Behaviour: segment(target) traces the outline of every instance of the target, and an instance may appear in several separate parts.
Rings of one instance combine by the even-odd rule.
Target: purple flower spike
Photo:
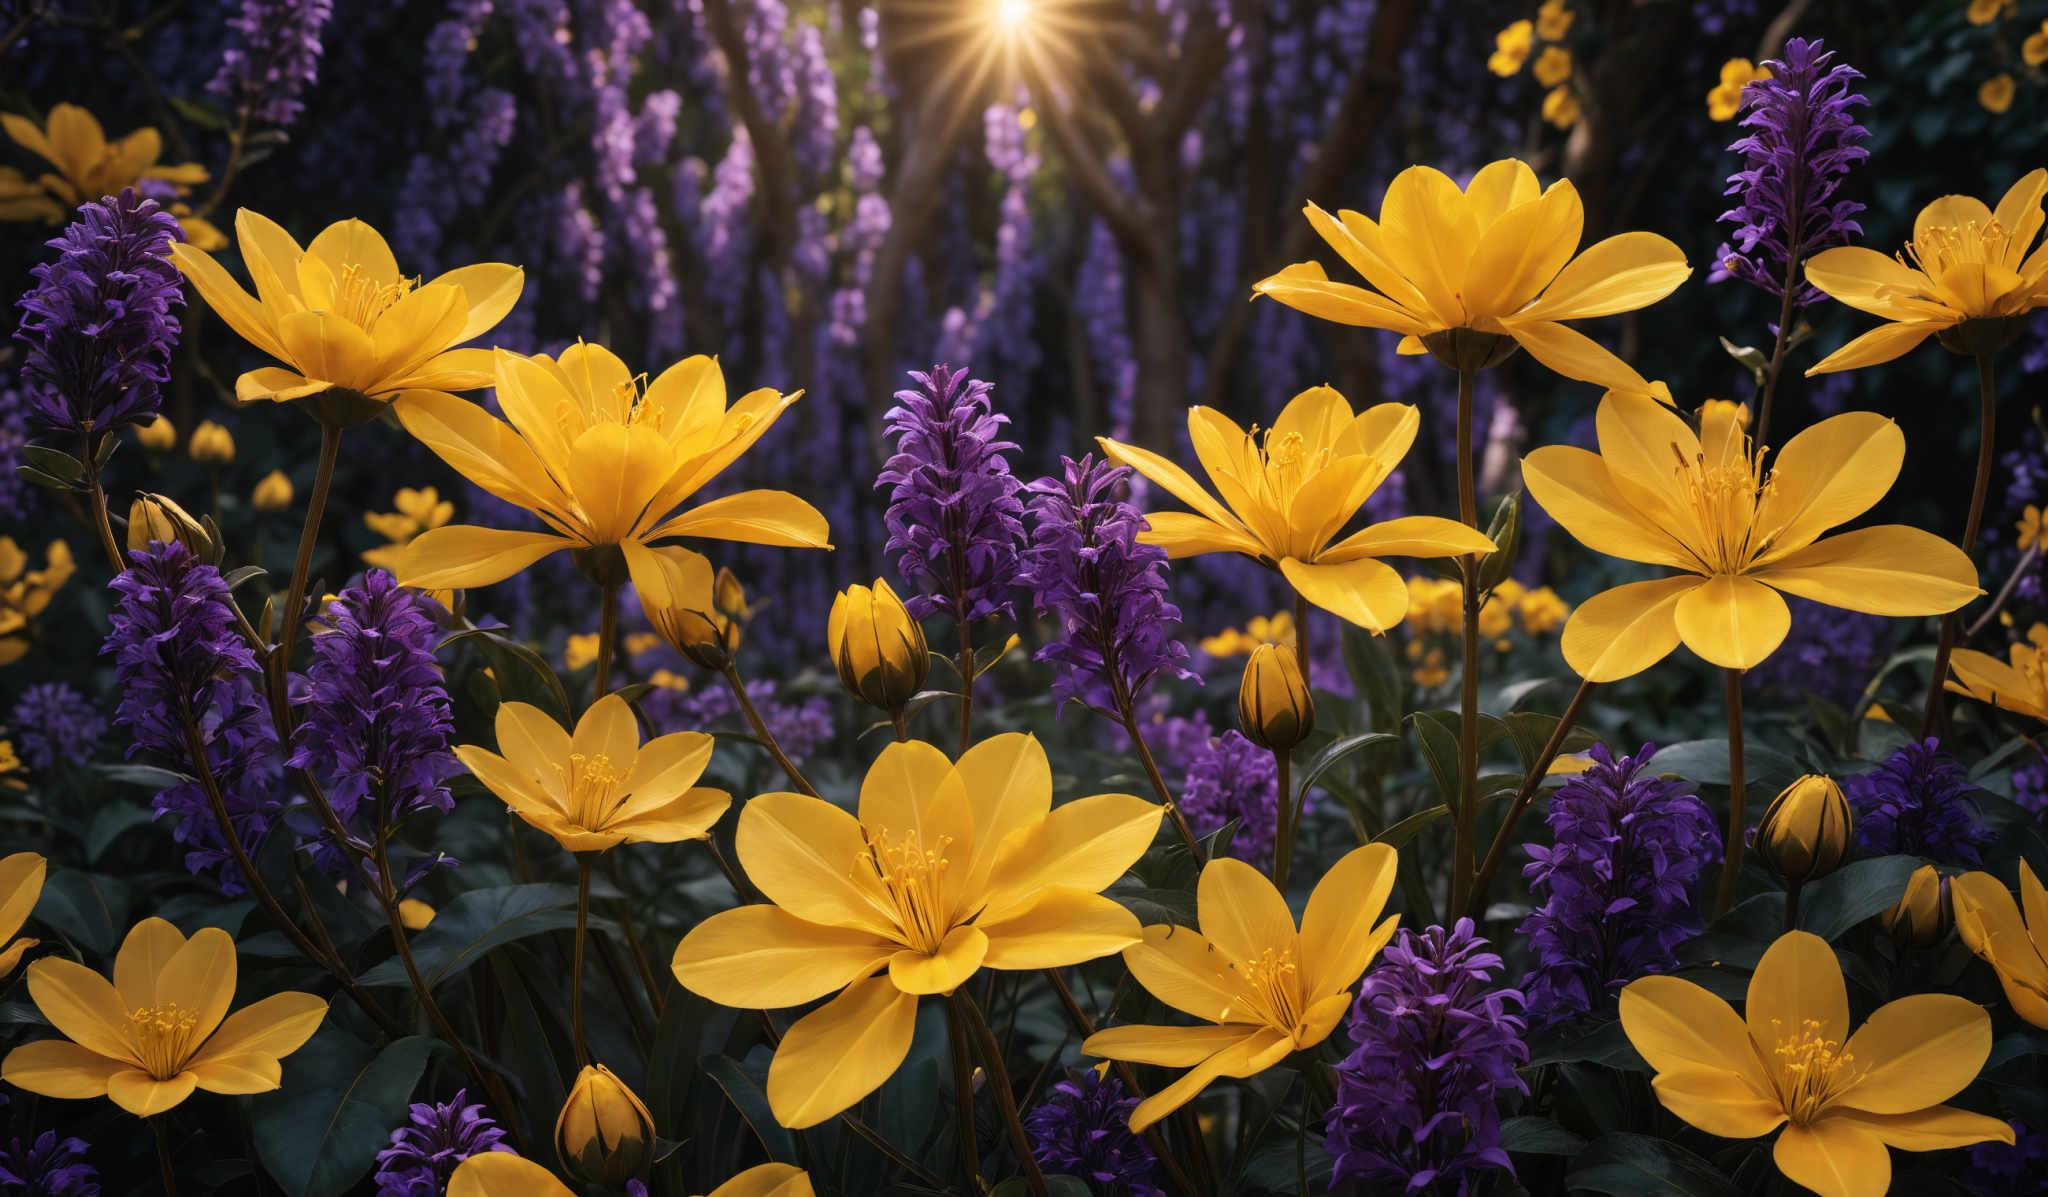
[[[1993,837],[1981,818],[1966,771],[1957,761],[1940,753],[1938,740],[1932,739],[1902,747],[1874,770],[1842,778],[1844,790],[1856,812],[1857,856],[1866,857],[1896,854],[1923,856],[1945,864],[1975,866],[1981,865],[1980,848]]]
[[[1794,38],[1786,44],[1783,59],[1765,62],[1773,77],[1747,84],[1743,99],[1746,112],[1740,123],[1752,131],[1729,148],[1745,157],[1745,167],[1731,176],[1726,194],[1739,197],[1736,206],[1719,218],[1736,226],[1731,245],[1722,247],[1712,279],[1735,277],[1782,298],[1788,263],[1801,262],[1823,249],[1843,245],[1862,231],[1854,218],[1864,207],[1857,202],[1831,199],[1852,166],[1866,158],[1868,131],[1855,120],[1851,109],[1869,102],[1851,89],[1861,73],[1835,59],[1820,41]],[[1794,298],[1797,307],[1820,300],[1819,290],[1800,282]]]
[[[490,1118],[481,1104],[466,1104],[466,1091],[459,1091],[447,1104],[415,1103],[410,1106],[409,1125],[392,1130],[390,1146],[377,1153],[377,1197],[441,1197],[455,1168],[471,1156],[487,1152],[513,1152],[503,1141],[506,1132]]]
[[[1154,1183],[1156,1160],[1146,1143],[1128,1129],[1128,1118],[1139,1103],[1114,1076],[1104,1078],[1091,1069],[1075,1080],[1059,1081],[1047,1101],[1028,1113],[1023,1122],[1033,1141],[1033,1154],[1045,1172],[1076,1177],[1085,1183],[1090,1193],[1111,1197],[1165,1197],[1164,1191]]]
[[[231,97],[238,107],[246,107],[256,121],[281,126],[291,125],[302,111],[301,93],[316,81],[322,50],[322,32],[331,14],[333,0],[242,0],[241,12],[226,23],[243,36],[244,46],[225,50],[218,73],[206,86],[211,93]]]
[[[1239,823],[1226,850],[1228,855],[1263,868],[1271,863],[1277,829],[1277,766],[1271,752],[1256,745],[1236,730],[1229,730],[1202,743],[1187,760],[1187,772],[1177,799],[1195,834],[1208,837],[1235,819]],[[1304,802],[1304,811],[1314,808],[1312,802]]]
[[[905,602],[918,619],[942,612],[968,623],[1011,612],[1008,591],[1016,580],[1019,542],[1023,539],[1019,485],[1002,453],[1018,446],[997,438],[1009,418],[992,412],[988,384],[940,364],[929,373],[910,372],[917,388],[896,392],[897,405],[886,414],[887,427],[897,436],[897,450],[878,477],[878,485],[892,488],[885,521],[890,534],[885,550],[898,555],[899,573],[924,591]]]

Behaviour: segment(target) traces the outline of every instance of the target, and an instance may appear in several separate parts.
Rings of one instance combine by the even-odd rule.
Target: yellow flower
[[[2040,30],[2028,36],[2022,43],[2021,54],[2024,61],[2029,67],[2038,67],[2048,62],[2048,21],[2044,21]]]
[[[674,952],[673,971],[685,988],[715,1003],[738,1008],[783,1008],[836,994],[789,1028],[769,1068],[766,1093],[776,1118],[791,1129],[814,1126],[861,1100],[893,1075],[910,1049],[919,995],[950,993],[981,969],[1034,970],[1066,966],[1112,954],[1140,940],[1140,927],[1128,911],[1099,892],[1123,874],[1152,842],[1164,810],[1131,795],[1102,794],[1051,807],[1051,770],[1043,749],[1034,737],[1009,733],[973,746],[955,763],[929,744],[913,741],[888,744],[865,776],[857,817],[821,800],[791,793],[762,794],[744,805],[736,845],[747,874],[771,902],[717,913],[691,930]]]
[[[1533,76],[1540,85],[1547,87],[1558,86],[1572,75],[1572,55],[1568,49],[1554,45],[1546,47],[1538,57],[1532,69]]]
[[[46,551],[46,564],[42,570],[27,570],[28,557],[11,537],[0,536],[0,666],[14,663],[27,653],[30,646],[25,633],[29,623],[47,607],[54,595],[71,577],[75,568],[73,556],[66,541],[52,540]]]
[[[1179,466],[1147,450],[1100,437],[1106,456],[1134,469],[1196,512],[1154,512],[1140,541],[1163,546],[1173,559],[1213,552],[1239,552],[1279,571],[1306,600],[1377,633],[1400,622],[1407,609],[1406,587],[1397,571],[1377,558],[1388,555],[1439,557],[1494,550],[1493,541],[1464,525],[1438,517],[1412,516],[1372,525],[1331,543],[1408,452],[1420,423],[1415,407],[1387,402],[1356,414],[1338,391],[1323,385],[1297,394],[1264,435],[1243,430],[1219,412],[1199,406],[1190,409],[1188,425],[1196,456],[1222,499],[1221,503]]]
[[[525,821],[556,839],[568,852],[601,851],[626,842],[666,843],[703,838],[731,803],[726,791],[695,785],[713,753],[713,737],[697,732],[671,733],[642,744],[633,708],[624,698],[610,693],[591,705],[578,722],[573,737],[539,708],[512,701],[499,706],[495,724],[501,755],[470,744],[454,749],[462,764]]]
[[[455,1169],[448,1182],[447,1197],[575,1197],[574,1193],[540,1165],[510,1152],[484,1152],[467,1158]],[[791,1165],[772,1163],[753,1167],[714,1189],[708,1197],[816,1197],[806,1172]]]
[[[1980,651],[1959,648],[1954,650],[1950,664],[1954,677],[1946,682],[1946,689],[2048,723],[2048,629],[2036,623],[2027,640],[2009,646],[2009,664]]]
[[[1378,224],[1358,212],[1342,211],[1334,218],[1311,203],[1306,215],[1323,238],[1374,290],[1330,281],[1317,262],[1298,263],[1255,285],[1255,291],[1323,319],[1402,333],[1402,351],[1478,357],[1475,367],[1515,346],[1490,344],[1493,337],[1509,337],[1550,369],[1568,377],[1641,393],[1650,385],[1612,353],[1561,322],[1640,309],[1665,297],[1691,273],[1677,245],[1651,232],[1630,232],[1607,238],[1579,253],[1584,207],[1568,179],[1541,191],[1532,169],[1510,158],[1483,167],[1464,190],[1442,172],[1421,165],[1402,171],[1388,188]]]
[[[1954,920],[1952,887],[1949,879],[1941,877],[1933,865],[1923,865],[1911,875],[1899,902],[1879,916],[1881,925],[1900,944],[1917,947],[1930,947],[1945,937]]]
[[[210,175],[200,164],[158,165],[162,140],[156,129],[144,126],[109,144],[98,120],[85,108],[63,102],[51,109],[45,128],[19,115],[0,114],[0,125],[15,142],[57,168],[31,181],[12,168],[0,168],[0,221],[41,220],[52,225],[66,220],[79,205],[135,187],[147,191],[146,181],[169,187],[179,197],[188,196],[191,186],[206,182]],[[206,250],[222,248],[227,241],[213,224],[194,215],[187,204],[173,201],[165,206],[179,221],[189,243]]]
[[[395,572],[404,547],[421,533],[447,524],[454,514],[453,503],[440,498],[436,487],[414,488],[407,487],[395,493],[392,512],[365,512],[364,523],[389,542],[386,546],[364,552],[361,557],[367,565]]]
[[[1345,855],[1316,883],[1298,929],[1285,899],[1260,872],[1233,858],[1212,859],[1202,870],[1197,889],[1199,932],[1167,924],[1145,927],[1142,942],[1125,949],[1122,956],[1133,977],[1158,1000],[1214,1026],[1122,1026],[1096,1032],[1081,1047],[1089,1055],[1191,1071],[1140,1103],[1129,1118],[1132,1130],[1141,1131],[1188,1102],[1219,1077],[1249,1077],[1325,1040],[1350,1007],[1350,989],[1397,927],[1398,914],[1376,923],[1396,877],[1396,852],[1385,844],[1368,844]]]
[[[126,548],[131,552],[143,549],[152,543],[181,543],[201,560],[212,562],[217,560],[216,547],[208,530],[169,497],[141,491],[130,504],[126,534]]]
[[[2042,198],[2048,191],[2048,169],[2036,169],[2012,185],[1994,210],[1972,196],[1946,195],[1925,206],[1916,218],[1913,237],[1898,260],[1863,247],[1836,247],[1814,256],[1806,265],[1807,281],[1840,302],[1889,321],[1847,343],[1806,372],[1810,375],[1872,365],[1898,358],[1932,334],[1959,338],[1954,347],[1974,354],[1977,340],[1991,342],[2048,298],[2048,244],[2028,252],[2044,222]],[[1971,338],[1963,326],[1978,320],[1990,322],[1986,338]]]
[[[2017,546],[2022,553],[2042,543],[2041,537],[2042,525],[2041,511],[2037,506],[2030,504],[2024,507],[2021,520],[2015,525],[2018,533]]]
[[[136,429],[138,441],[144,449],[153,452],[167,452],[175,446],[177,434],[176,425],[166,417],[159,415],[147,423],[138,425]]]
[[[235,384],[236,400],[286,402],[338,389],[384,404],[401,395],[476,389],[491,384],[490,357],[485,349],[456,349],[493,328],[511,309],[524,286],[521,269],[493,262],[462,267],[424,283],[403,276],[384,238],[365,222],[351,219],[332,224],[303,249],[285,229],[254,211],[241,209],[235,222],[239,250],[258,290],[253,298],[212,257],[190,245],[172,244],[173,260],[206,302],[240,336],[285,367],[264,367],[242,374]]]
[[[2009,73],[2001,73],[1980,83],[1977,95],[1980,105],[1991,113],[2001,115],[2009,110],[2013,101],[2016,88],[2015,81]]]
[[[1218,659],[1248,655],[1264,644],[1291,644],[1295,640],[1292,612],[1281,611],[1269,616],[1255,616],[1248,620],[1243,629],[1229,628],[1215,636],[1204,638],[1199,644],[1201,652]]]
[[[252,505],[259,511],[278,511],[290,506],[293,498],[293,489],[290,479],[281,471],[274,470],[259,481],[252,493]]]
[[[1555,42],[1565,38],[1576,16],[1565,4],[1564,0],[1545,0],[1539,7],[1536,23],[1536,33],[1542,40]]]
[[[301,992],[280,992],[229,1014],[236,987],[237,959],[233,939],[220,928],[207,927],[187,938],[166,920],[148,917],[129,931],[116,957],[112,982],[73,960],[47,956],[29,965],[27,987],[37,1007],[63,1037],[18,1046],[0,1064],[0,1080],[49,1098],[84,1099],[106,1096],[128,1112],[147,1118],[178,1105],[197,1088],[220,1094],[251,1094],[276,1090],[281,1082],[280,1058],[296,1050],[318,1029],[328,1009],[325,999]]]
[[[1879,1008],[1852,1036],[1841,968],[1826,940],[1795,930],[1779,938],[1763,956],[1749,982],[1744,1017],[1706,989],[1673,976],[1649,976],[1628,984],[1620,999],[1620,1019],[1631,1042],[1657,1072],[1652,1086],[1665,1109],[1706,1133],[1729,1139],[1753,1139],[1779,1130],[1772,1156],[1783,1175],[1825,1197],[1882,1197],[1890,1187],[1891,1166],[1887,1146],[1922,1152],[1988,1141],[2013,1142],[2012,1129],[2001,1120],[1940,1104],[1974,1081],[1990,1052],[1992,1027],[1986,1011],[1966,999],[1948,994],[1918,994]]]
[[[658,688],[680,692],[691,688],[688,679],[670,670],[664,668],[655,670],[648,678],[649,683]]]
[[[554,1131],[556,1151],[565,1168],[589,1181],[615,1187],[644,1174],[653,1159],[656,1134],[651,1113],[638,1096],[602,1064],[590,1064],[580,1070],[560,1112]]]
[[[2029,863],[2020,861],[2020,890],[2026,914],[1998,879],[1984,872],[1972,872],[1953,879],[1951,893],[1955,924],[1966,946],[1995,969],[2014,1012],[2032,1025],[2048,1030],[2048,895]]]
[[[402,925],[409,931],[423,931],[436,917],[436,909],[426,902],[418,899],[408,898],[400,900],[399,911]]]
[[[224,426],[209,420],[200,423],[193,431],[188,443],[188,452],[193,460],[205,465],[218,467],[232,462],[235,455],[235,444],[231,434]]]
[[[1522,600],[1518,608],[1525,634],[1532,637],[1549,634],[1562,625],[1572,609],[1548,586],[1529,592]]]
[[[19,792],[27,790],[28,782],[20,774],[24,771],[24,767],[18,756],[14,745],[10,739],[0,739],[0,789]]]
[[[1242,676],[1238,700],[1240,730],[1245,737],[1262,748],[1282,753],[1290,751],[1312,732],[1316,715],[1313,700],[1301,673],[1293,647],[1283,645],[1262,645],[1250,655]]]
[[[1424,634],[1449,632],[1459,627],[1462,616],[1462,585],[1457,581],[1431,576],[1418,575],[1407,580],[1408,600],[1408,617],[1413,623],[1412,631]]]
[[[1559,129],[1569,129],[1578,123],[1583,114],[1582,106],[1575,91],[1566,84],[1553,88],[1547,93],[1541,107],[1541,114],[1546,122]]]
[[[1854,811],[1839,784],[1827,775],[1809,774],[1796,779],[1771,802],[1757,826],[1754,839],[1757,854],[1772,871],[1789,883],[1800,884],[1830,874],[1846,862],[1855,846],[1853,837]]]
[[[26,951],[41,942],[31,937],[15,938],[40,898],[46,872],[46,859],[33,851],[23,851],[0,860],[0,980],[10,976]],[[4,757],[18,766],[11,743],[6,743]]]
[[[1533,47],[1533,26],[1529,20],[1516,20],[1496,34],[1496,50],[1487,59],[1488,70],[1499,76],[1508,77],[1520,72]]]
[[[1582,603],[1563,630],[1562,647],[1568,663],[1588,681],[1609,682],[1630,676],[1660,661],[1682,642],[1712,665],[1746,670],[1768,657],[1787,635],[1790,612],[1778,591],[1852,611],[1891,616],[1942,615],[1977,595],[1975,568],[1963,552],[1931,533],[1899,525],[1867,527],[1822,539],[1827,529],[1861,515],[1882,498],[1900,472],[1905,438],[1892,420],[1858,411],[1826,419],[1792,437],[1769,470],[1727,412],[1706,411],[1700,435],[1674,412],[1642,397],[1609,394],[1596,413],[1599,454],[1565,446],[1540,447],[1522,462],[1530,495],[1583,545],[1608,555],[1684,571],[1676,576],[1620,585]]]
[[[1967,18],[1970,23],[1978,25],[1990,24],[1999,19],[2001,15],[2011,16],[2016,12],[2017,0],[1971,0],[1967,12]]]
[[[877,578],[872,587],[853,586],[839,592],[828,616],[827,645],[843,687],[856,699],[893,715],[900,713],[924,685],[930,666],[930,653],[921,625],[883,578]]]
[[[1721,122],[1731,120],[1739,113],[1744,91],[1749,83],[1772,78],[1768,67],[1755,67],[1747,58],[1733,58],[1724,63],[1720,71],[1719,83],[1708,93],[1706,103],[1710,120]]]
[[[482,489],[540,516],[551,531],[497,530],[457,524],[425,532],[407,546],[398,573],[407,586],[469,588],[503,580],[555,551],[618,546],[637,582],[655,565],[647,544],[672,537],[699,537],[781,546],[829,548],[827,522],[812,506],[787,492],[749,489],[670,514],[753,445],[800,393],[783,395],[768,387],[753,391],[727,409],[725,379],[715,360],[701,355],[675,364],[643,388],[618,357],[601,347],[579,343],[557,359],[495,352],[497,395],[510,423],[496,419],[476,405],[439,392],[410,391],[395,407],[406,429]]]
[[[594,663],[597,658],[600,638],[598,633],[581,633],[568,636],[564,648],[564,668],[572,673]]]

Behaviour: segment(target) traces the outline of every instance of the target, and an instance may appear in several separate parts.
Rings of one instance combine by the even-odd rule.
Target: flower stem
[[[1132,701],[1118,684],[1116,696],[1121,722],[1139,758],[1175,829],[1193,857],[1198,869],[1207,861],[1199,841],[1185,817],[1172,798],[1171,793],[1142,734]]]
[[[574,1047],[579,1069],[588,1065],[589,1061],[583,1014],[583,969],[588,920],[591,865],[587,853],[575,853],[578,872],[577,919],[573,943],[571,1016]]]
[[[957,755],[964,755],[971,742],[971,717],[973,704],[974,666],[974,656],[971,637],[971,626],[962,618],[958,624],[960,647],[958,657],[958,669],[962,686],[959,719]]]
[[[1747,825],[1746,812],[1746,785],[1742,715],[1741,670],[1724,669],[1724,691],[1727,716],[1730,786],[1728,821],[1724,841],[1724,864],[1718,885],[1713,917],[1718,920],[1732,905],[1742,862]]]
[[[610,692],[610,681],[619,614],[620,585],[615,582],[602,585],[601,618],[592,696],[593,703]]]
[[[1779,317],[1773,350],[1767,366],[1760,397],[1752,441],[1760,450],[1766,445],[1775,394],[1781,377],[1783,357],[1788,347],[1796,300],[1802,246],[1795,243],[1788,253]]]
[[[90,433],[82,436],[83,455],[81,462],[87,478],[90,500],[90,516],[103,550],[107,555],[114,571],[118,574],[127,568],[119,546],[113,537],[106,497]]]
[[[174,1170],[163,1115],[147,1118],[154,1135],[161,1182],[166,1197],[177,1197],[177,1189]]]
[[[1980,443],[1972,495],[1964,533],[1960,546],[1966,555],[1975,551],[1995,456],[1995,421],[1996,387],[1992,354],[1977,354],[1980,389]],[[1946,690],[1944,685],[1950,657],[1956,642],[1960,620],[1959,612],[1952,611],[1943,617],[1938,645],[1924,708],[1919,736],[1923,739],[1936,733],[1937,725],[1946,724]]]
[[[1309,622],[1310,606],[1306,599],[1297,592],[1294,601],[1295,648],[1297,663],[1301,673],[1304,691],[1312,695],[1311,674],[1311,646]]]
[[[1467,906],[1477,845],[1478,670],[1479,560],[1475,554],[1460,558],[1462,589],[1462,667],[1458,806],[1454,813],[1454,833],[1449,910],[1461,910]],[[1456,435],[1457,474],[1461,522],[1477,530],[1477,506],[1473,456],[1474,371],[1459,370]]]
[[[1142,1136],[1176,1189],[1187,1197],[1199,1197],[1200,1193],[1168,1147],[1156,1127],[1149,1127]],[[1084,1039],[1094,1034],[1097,1028],[1094,1021],[1080,1005],[1058,968],[1047,968],[1044,972],[1072,1023]],[[1199,1128],[1185,1107],[1175,1112],[1184,1136],[1188,1137],[1195,1161],[1206,1170],[1207,1160],[1199,1135]],[[1110,1060],[1110,1065],[1130,1096],[1143,1100],[1146,1095],[1129,1064],[1121,1060]]]
[[[1289,875],[1296,831],[1291,790],[1291,755],[1287,750],[1274,749],[1273,754],[1276,767],[1276,820],[1274,854],[1272,872],[1275,887],[1284,895]]]
[[[957,1129],[962,1165],[967,1174],[970,1192],[981,1189],[981,1171],[972,1086],[972,1062],[961,1014],[954,1003],[948,1002],[945,1008],[948,1028],[950,1053],[953,1063]]]
[[[971,995],[963,988],[953,994],[950,1001],[960,1012],[969,1035],[974,1039],[990,1079],[990,1086],[1023,1170],[1029,1191],[1036,1197],[1051,1197],[1047,1182],[1031,1149],[1003,1058],[1002,1049]]]
[[[292,578],[283,609],[284,617],[279,630],[279,649],[272,663],[273,706],[288,713],[279,726],[280,735],[288,739],[291,728],[287,705],[281,695],[285,692],[292,654],[305,604],[312,558],[338,458],[343,429],[338,425],[323,423],[318,463],[295,561]]]
[[[908,719],[904,711],[899,710],[892,713],[891,719],[895,737],[898,742],[907,742],[909,738]]]
[[[764,721],[749,695],[735,665],[728,664],[723,672],[739,706],[755,734],[800,792],[812,797],[819,797],[818,793],[788,757]]]
[[[1534,797],[1575,723],[1595,685],[1592,681],[1582,681],[1522,783],[1476,875],[1466,909],[1467,915],[1478,921],[1483,914],[1492,880],[1502,864],[1520,818]]]
[[[1782,933],[1789,933],[1798,927],[1799,900],[1803,881],[1792,881],[1787,888],[1782,929]]]

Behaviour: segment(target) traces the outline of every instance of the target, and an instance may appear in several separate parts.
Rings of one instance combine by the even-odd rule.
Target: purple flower
[[[1525,845],[1533,861],[1523,869],[1538,907],[1520,926],[1538,960],[1524,980],[1529,1019],[1537,1026],[1554,1026],[1587,1014],[1610,1011],[1627,981],[1673,967],[1675,949],[1703,927],[1693,892],[1703,867],[1720,856],[1721,844],[1710,811],[1681,781],[1638,775],[1656,749],[1646,743],[1634,757],[1615,758],[1604,744],[1591,748],[1592,766],[1560,787],[1551,799],[1547,818],[1554,846]]]
[[[1114,1075],[1105,1079],[1090,1068],[1076,1080],[1062,1080],[1055,1085],[1051,1097],[1025,1115],[1024,1124],[1032,1139],[1034,1156],[1046,1173],[1070,1175],[1084,1181],[1093,1197],[1165,1197],[1164,1191],[1153,1182],[1157,1160],[1145,1143],[1129,1129],[1128,1118],[1139,1102]]]
[[[2012,1145],[1995,1142],[1977,1144],[1968,1149],[1968,1164],[1959,1178],[1964,1191],[1979,1197],[2011,1197],[2048,1192],[2048,1135],[2033,1133],[2024,1122],[2014,1119],[2009,1121],[2016,1140]]]
[[[1271,861],[1277,828],[1277,766],[1271,752],[1257,746],[1233,729],[1201,746],[1187,762],[1187,773],[1176,798],[1196,835],[1209,836],[1235,819],[1239,823],[1226,851],[1231,857],[1262,866]]]
[[[34,684],[22,693],[9,718],[21,759],[33,770],[45,773],[60,764],[81,764],[92,756],[108,726],[94,704],[69,685],[59,682]]]
[[[831,740],[837,732],[830,701],[817,695],[795,703],[776,701],[776,682],[760,678],[745,682],[747,692],[768,729],[793,763],[800,764]],[[658,726],[707,729],[724,722],[751,735],[729,686],[717,684],[689,693],[659,689],[647,695],[650,721]],[[663,707],[673,713],[664,718]]]
[[[1183,679],[1196,677],[1186,666],[1187,648],[1172,637],[1181,613],[1165,598],[1165,550],[1138,542],[1137,534],[1150,526],[1126,500],[1130,469],[1086,456],[1079,463],[1063,457],[1064,479],[1045,478],[1027,486],[1034,525],[1032,546],[1023,553],[1020,583],[1035,593],[1035,611],[1055,617],[1063,634],[1038,651],[1037,659],[1059,665],[1053,689],[1056,699],[1078,701],[1113,713],[1134,700],[1157,674],[1165,671]]]
[[[79,1137],[59,1138],[56,1131],[44,1131],[30,1143],[14,1137],[0,1153],[0,1191],[12,1197],[98,1197],[101,1191],[96,1169],[82,1158],[91,1146]]]
[[[1465,918],[1452,929],[1403,930],[1363,981],[1348,1024],[1356,1049],[1337,1067],[1338,1093],[1327,1114],[1326,1145],[1338,1184],[1352,1178],[1397,1181],[1408,1194],[1467,1194],[1490,1171],[1514,1171],[1499,1138],[1499,1101],[1529,1091],[1515,1070],[1529,1058],[1516,1010],[1524,1001],[1520,991],[1491,984],[1503,961]]]
[[[1891,639],[1891,621],[1883,617],[1850,612],[1795,597],[1790,599],[1791,625],[1782,646],[1759,665],[1745,672],[1745,689],[1753,696],[1770,694],[1795,698],[1805,690],[1845,708],[1852,706],[1889,655]]]
[[[0,381],[0,522],[19,525],[25,524],[39,513],[43,506],[40,488],[20,476],[16,470],[22,462],[22,449],[28,442],[27,420],[29,407],[24,389]]]
[[[442,1197],[451,1174],[462,1161],[484,1152],[513,1152],[503,1141],[506,1132],[490,1118],[481,1104],[466,1104],[466,1091],[461,1090],[445,1104],[415,1103],[410,1106],[409,1124],[392,1130],[389,1146],[377,1154],[377,1197]]]
[[[1857,856],[1864,857],[1900,854],[1926,857],[1944,864],[1980,866],[1980,847],[1991,839],[1991,832],[1981,821],[1972,786],[1962,765],[1939,752],[1939,740],[1932,739],[1904,746],[1872,771],[1843,778],[1843,788],[1856,812]]]
[[[179,275],[168,259],[170,243],[185,239],[178,223],[156,203],[130,188],[119,196],[82,203],[77,219],[47,245],[59,251],[57,259],[32,268],[38,284],[18,302],[24,313],[15,337],[26,345],[22,372],[32,418],[46,430],[97,441],[107,433],[157,412],[161,402],[160,386],[168,377],[168,357],[181,327],[171,309],[183,303]]]
[[[1869,134],[1853,117],[1851,109],[1868,101],[1850,89],[1861,74],[1845,64],[1838,65],[1818,40],[1793,38],[1786,44],[1783,59],[1764,62],[1772,77],[1747,84],[1744,95],[1745,114],[1741,122],[1751,133],[1729,147],[1745,157],[1745,167],[1731,176],[1726,194],[1740,198],[1720,219],[1737,226],[1730,246],[1719,255],[1719,270],[1782,298],[1788,264],[1802,262],[1820,250],[1845,244],[1862,231],[1854,219],[1864,205],[1832,197],[1851,167],[1869,155],[1862,143]],[[1801,285],[1794,298],[1799,307],[1817,301],[1822,294],[1810,285]]]
[[[135,736],[129,752],[147,749],[195,773],[187,724],[195,731],[240,840],[251,854],[276,817],[279,762],[274,728],[254,683],[257,675],[253,653],[241,634],[225,581],[215,567],[199,562],[181,544],[155,542],[129,554],[132,565],[109,584],[120,596],[102,652],[114,658],[119,703],[115,720]],[[218,868],[224,892],[238,894],[242,887],[209,802],[198,782],[185,782],[160,792],[153,801],[158,817],[173,820],[177,840],[188,845],[186,865],[194,873]]]
[[[940,364],[929,373],[910,372],[917,387],[896,392],[897,405],[886,414],[887,425],[897,436],[897,450],[878,477],[878,485],[892,488],[885,521],[890,534],[885,551],[898,555],[898,572],[925,591],[906,600],[911,612],[920,619],[941,611],[967,623],[1010,612],[1007,591],[1016,581],[1022,512],[1017,483],[1002,453],[1018,446],[997,438],[1009,418],[991,411],[989,385]]]
[[[243,36],[244,46],[225,50],[218,72],[206,87],[216,95],[230,96],[238,107],[247,109],[257,121],[283,126],[291,124],[302,111],[301,93],[316,81],[322,50],[321,34],[331,14],[332,0],[242,0],[240,13],[226,23]]]

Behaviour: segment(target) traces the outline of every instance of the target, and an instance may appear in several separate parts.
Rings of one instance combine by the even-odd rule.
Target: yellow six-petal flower
[[[57,168],[30,181],[14,168],[0,167],[0,220],[42,220],[53,225],[69,217],[80,204],[119,194],[130,187],[161,197],[166,189],[181,198],[210,175],[201,164],[158,165],[163,140],[155,128],[145,126],[109,142],[99,121],[85,108],[61,102],[51,109],[44,127],[16,114],[0,114],[0,124],[13,141]],[[188,241],[200,250],[223,248],[227,240],[214,225],[194,214],[188,205],[173,198],[164,206],[179,222]]]
[[[2020,902],[1992,875],[1976,871],[1954,879],[1951,886],[1956,926],[1964,942],[1996,971],[2014,1012],[2033,1025],[2048,1030],[2048,892],[2025,860],[2020,862]]]

